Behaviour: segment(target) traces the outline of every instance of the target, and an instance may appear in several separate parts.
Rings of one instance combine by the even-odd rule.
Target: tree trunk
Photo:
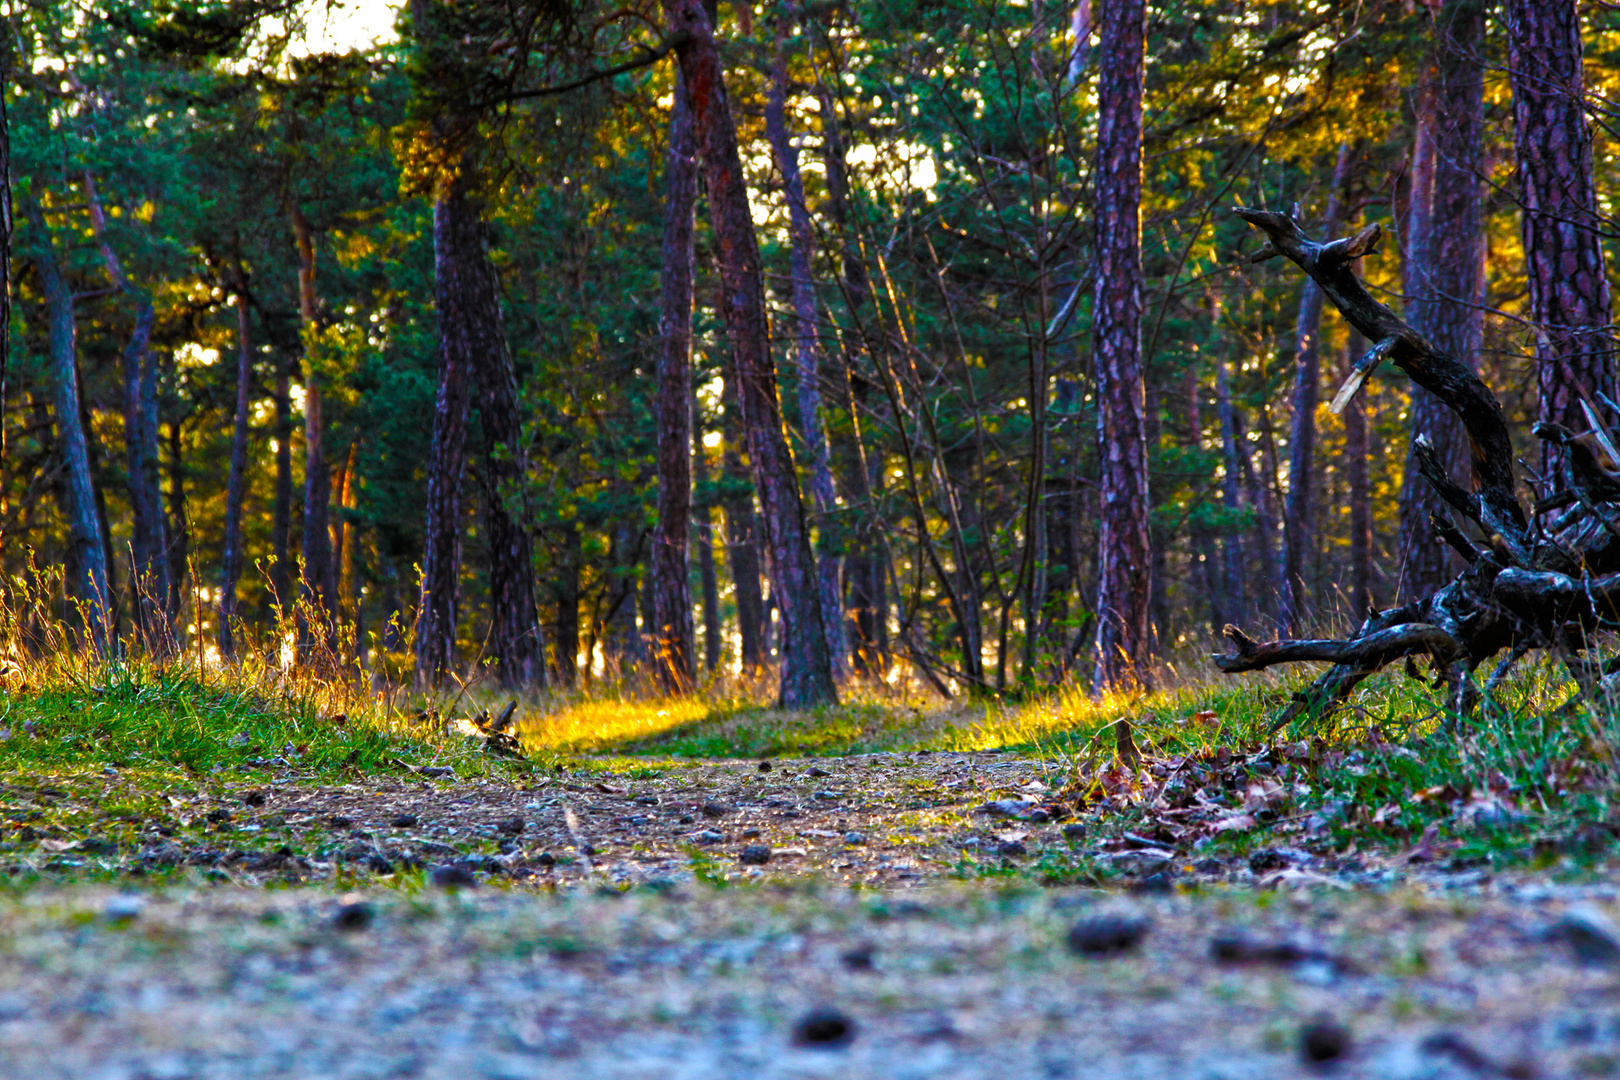
[[[1483,292],[1481,174],[1484,14],[1480,0],[1450,0],[1435,18],[1432,71],[1418,93],[1420,135],[1414,153],[1406,320],[1442,350],[1472,367],[1483,337],[1482,313],[1478,308]],[[1401,501],[1402,591],[1406,596],[1420,596],[1438,589],[1453,576],[1458,564],[1448,546],[1431,543],[1430,515],[1450,516],[1446,504],[1421,473],[1417,459],[1409,449]],[[1453,479],[1468,476],[1468,442],[1459,420],[1437,397],[1420,387],[1414,387],[1411,412],[1413,437],[1427,435],[1438,460]]]
[[[523,434],[513,360],[505,338],[498,278],[488,251],[487,230],[478,205],[466,197],[452,201],[452,212],[468,214],[466,225],[449,230],[454,240],[470,245],[456,258],[469,272],[458,276],[455,284],[476,290],[465,298],[462,310],[469,322],[462,339],[470,345],[469,361],[477,376],[481,426],[486,443],[482,470],[489,560],[491,624],[488,653],[502,687],[545,687],[544,641],[535,601],[527,458]]]
[[[554,666],[559,687],[570,688],[575,685],[578,675],[577,668],[580,645],[579,621],[580,581],[582,558],[582,538],[577,524],[569,524],[563,532],[561,553],[558,560],[556,584],[557,607],[555,624]],[[592,658],[586,657],[587,671]]]
[[[759,538],[760,530],[748,472],[742,461],[743,425],[736,387],[737,382],[735,364],[729,353],[722,383],[723,433],[721,505],[724,517],[727,562],[733,582],[740,642],[740,665],[745,672],[755,672],[765,668],[768,659],[765,637],[766,610],[764,604]]]
[[[1316,435],[1315,419],[1320,375],[1319,342],[1324,297],[1320,286],[1307,276],[1301,295],[1295,334],[1295,381],[1292,400],[1288,489],[1285,504],[1285,566],[1279,588],[1278,633],[1292,637],[1300,634],[1306,602],[1304,568],[1317,535],[1313,515],[1311,491]],[[1349,176],[1350,144],[1340,143],[1322,227],[1328,235],[1336,235],[1341,215],[1342,195]]]
[[[1600,393],[1616,399],[1616,358],[1610,327],[1612,312],[1601,244],[1605,227],[1598,217],[1593,178],[1592,140],[1585,115],[1580,12],[1576,0],[1506,0],[1504,11],[1515,115],[1515,144],[1522,213],[1521,224],[1531,305],[1530,317],[1537,327],[1538,418],[1584,432],[1589,426],[1579,408],[1583,392],[1608,415],[1611,426],[1619,419],[1595,397]],[[1545,444],[1543,475],[1553,476],[1552,444]]]
[[[1115,0],[1104,5],[1099,22],[1098,141],[1095,173],[1097,234],[1094,314],[1102,508],[1099,550],[1097,665],[1092,685],[1096,691],[1148,685],[1150,578],[1148,459],[1140,331],[1141,309],[1140,216],[1142,107],[1145,24],[1144,0]]]
[[[1373,540],[1370,485],[1368,471],[1368,432],[1363,398],[1356,394],[1341,413],[1345,427],[1347,484],[1350,509],[1351,622],[1361,619],[1376,605],[1372,582],[1372,550]],[[1341,376],[1349,378],[1354,363],[1365,350],[1364,339],[1352,329],[1348,335]]]
[[[1227,590],[1217,552],[1215,538],[1200,507],[1195,507],[1189,518],[1189,545],[1200,585],[1209,615],[1209,622],[1212,633],[1219,635],[1230,620],[1225,609]],[[1187,367],[1184,386],[1186,430],[1185,447],[1196,457],[1201,456],[1203,440],[1203,422],[1199,364]]]
[[[821,348],[817,326],[817,304],[811,266],[814,244],[814,229],[806,202],[798,154],[787,129],[786,102],[789,84],[784,43],[786,27],[779,22],[765,112],[766,131],[782,178],[789,216],[791,293],[796,327],[794,352],[797,369],[797,392],[801,431],[811,459],[811,496],[818,520],[817,557],[817,586],[828,651],[835,677],[847,676],[848,666],[843,614],[840,539],[837,535],[837,509],[829,449],[821,410],[820,373]]]
[[[290,393],[290,356],[279,352],[277,359],[275,402],[276,415],[275,478],[272,515],[272,550],[271,585],[279,619],[284,619],[291,613],[292,605],[289,544],[290,540],[292,493],[291,460],[292,427]]]
[[[695,540],[700,570],[702,593],[702,612],[704,635],[704,662],[706,670],[714,671],[720,663],[722,652],[722,633],[714,552],[714,536],[713,513],[707,452],[703,444],[701,416],[694,397],[690,403],[695,488],[703,494],[694,502],[695,522]]]
[[[671,694],[689,692],[695,682],[694,637],[688,569],[688,547],[692,513],[692,424],[691,347],[693,303],[694,215],[697,192],[696,138],[689,105],[678,72],[670,123],[661,283],[661,341],[657,367],[658,477],[657,521],[652,540],[652,601],[655,671],[665,690]]]
[[[57,437],[66,476],[64,515],[68,522],[77,578],[72,585],[87,637],[97,651],[105,651],[112,612],[109,571],[91,469],[87,436],[81,420],[81,400],[77,368],[76,319],[73,292],[60,264],[53,237],[37,202],[30,198],[25,201],[25,210],[36,241],[35,263],[49,317],[49,355],[53,376]]]
[[[185,488],[186,470],[183,455],[182,425],[178,419],[168,424],[167,440],[169,448],[169,489],[167,493],[169,585],[168,612],[170,620],[178,620],[181,614],[186,576],[189,562],[190,532]],[[182,635],[176,630],[177,645],[183,645]]]
[[[439,327],[439,379],[427,469],[425,544],[414,644],[416,684],[421,688],[436,687],[455,664],[462,525],[461,488],[473,361],[464,306],[468,291],[458,279],[473,271],[462,262],[468,244],[477,240],[456,235],[469,224],[470,216],[455,205],[466,196],[453,184],[439,194],[434,203],[435,298]]]
[[[308,615],[317,621],[317,626],[308,628],[305,644],[307,650],[318,644],[325,652],[322,662],[335,659],[335,585],[330,533],[330,475],[324,451],[324,423],[321,386],[325,376],[319,371],[318,318],[315,285],[315,257],[311,226],[296,201],[288,206],[298,254],[298,291],[304,343],[305,481],[303,531],[303,598],[308,606]]]
[[[1227,362],[1223,357],[1216,357],[1216,401],[1222,436],[1223,475],[1222,480],[1222,502],[1229,524],[1223,540],[1225,578],[1228,589],[1226,606],[1230,623],[1241,625],[1248,620],[1250,609],[1246,583],[1249,579],[1244,555],[1242,534],[1238,523],[1242,517],[1241,479],[1243,472],[1239,459],[1238,441],[1240,437],[1234,404],[1232,400]]]
[[[9,416],[9,376],[11,295],[13,278],[11,264],[13,229],[13,206],[11,186],[11,160],[8,117],[3,97],[0,93],[0,473],[4,470],[10,452],[5,418]],[[0,43],[0,85],[10,85],[13,80],[13,59],[10,33]],[[4,494],[0,492],[0,522],[7,517]],[[0,543],[4,540],[3,526],[0,526]]]
[[[724,291],[722,313],[737,365],[750,459],[769,541],[773,594],[784,625],[779,703],[785,708],[808,708],[837,701],[813,557],[792,454],[783,427],[766,317],[762,269],[732,117],[710,20],[701,0],[664,0],[664,9],[672,30],[687,32],[677,51],[704,162],[711,219]]]
[[[237,587],[243,564],[242,514],[245,497],[249,425],[252,400],[252,357],[248,301],[245,280],[238,266],[236,304],[238,339],[238,356],[235,419],[227,491],[222,580],[217,641],[222,658],[230,659],[235,656],[235,624],[238,618]]]
[[[172,636],[165,610],[168,588],[168,567],[163,555],[165,541],[157,467],[157,436],[154,419],[149,425],[149,411],[155,412],[155,364],[149,345],[156,317],[149,294],[133,286],[106,235],[106,219],[91,173],[83,174],[82,186],[94,236],[112,284],[135,302],[136,312],[132,336],[122,358],[127,486],[132,522],[131,550],[132,560],[131,591],[137,636],[149,650],[160,653],[167,650]]]

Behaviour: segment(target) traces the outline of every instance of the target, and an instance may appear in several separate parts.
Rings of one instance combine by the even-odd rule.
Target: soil
[[[61,779],[55,788],[7,788],[4,856],[18,885],[0,898],[0,1077],[200,1078],[205,1077],[1293,1077],[1448,1077],[1620,1075],[1620,941],[1611,941],[1620,893],[1597,867],[1564,884],[1534,872],[1492,873],[1423,850],[1345,859],[1300,832],[1223,858],[1137,836],[1076,836],[1048,764],[993,754],[882,755],[794,762],[622,763],[606,771],[475,782],[407,774],[321,787],[288,773],[207,788],[139,821],[95,825],[97,808],[133,798],[116,775]],[[1587,936],[1559,929],[1574,909]]]

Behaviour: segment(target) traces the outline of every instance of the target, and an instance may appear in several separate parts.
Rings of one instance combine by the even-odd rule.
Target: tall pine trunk
[[[38,203],[30,198],[24,204],[36,247],[34,260],[49,318],[49,361],[52,370],[57,441],[65,472],[64,515],[68,521],[76,579],[71,584],[88,641],[99,651],[105,650],[112,611],[109,570],[91,468],[88,443],[81,417],[81,399],[77,366],[76,318],[73,292],[60,263],[54,241]]]
[[[1375,604],[1372,574],[1372,521],[1369,470],[1369,444],[1364,395],[1358,393],[1348,403],[1342,415],[1345,427],[1347,484],[1350,508],[1351,618],[1352,626],[1362,619]],[[1349,377],[1354,361],[1364,352],[1365,340],[1353,328],[1348,335],[1346,348],[1342,363],[1342,377]]]
[[[744,429],[737,389],[736,365],[728,350],[722,381],[723,434],[721,507],[723,511],[727,562],[733,584],[740,644],[740,661],[744,672],[756,672],[765,668],[768,658],[765,634],[766,609],[764,603],[758,520],[748,471],[742,460]]]
[[[702,438],[701,416],[695,398],[691,401],[694,484],[697,490],[705,494],[694,502],[694,542],[697,553],[701,580],[704,658],[705,670],[713,671],[718,667],[722,654],[722,632],[714,549],[713,501],[708,497],[710,482],[708,457]]]
[[[1598,217],[1593,178],[1592,137],[1585,117],[1580,14],[1576,0],[1505,0],[1505,15],[1515,119],[1515,144],[1522,215],[1521,224],[1531,305],[1530,316],[1537,328],[1538,418],[1584,432],[1589,426],[1579,408],[1583,390],[1601,410],[1598,393],[1617,398],[1615,346],[1611,331],[1611,298],[1601,246],[1605,225]],[[1552,474],[1552,443],[1544,444],[1544,473]]]
[[[278,350],[275,391],[275,473],[272,512],[272,548],[271,585],[279,618],[286,618],[293,604],[290,570],[290,539],[292,499],[291,448],[292,427],[290,393],[291,356]]]
[[[1144,67],[1145,7],[1143,0],[1112,0],[1104,5],[1099,22],[1098,139],[1095,175],[1097,240],[1094,312],[1102,509],[1099,542],[1097,665],[1092,684],[1096,690],[1125,689],[1149,683],[1151,565],[1145,399],[1140,333],[1141,303],[1140,225],[1142,98]]]
[[[491,626],[487,653],[503,688],[543,687],[546,682],[543,639],[535,599],[527,456],[523,435],[514,363],[505,338],[498,278],[488,250],[487,229],[478,203],[463,197],[452,209],[470,215],[471,221],[449,231],[456,240],[472,244],[456,257],[466,270],[457,283],[475,290],[461,308],[471,322],[464,331],[477,381],[479,413],[485,444],[482,470],[489,567]]]
[[[245,498],[249,426],[252,401],[252,359],[249,311],[245,280],[238,267],[236,286],[236,301],[238,352],[235,419],[226,496],[226,510],[221,592],[217,641],[220,654],[227,659],[235,656],[235,625],[238,619],[238,584],[243,565],[242,515]]]
[[[172,635],[167,612],[168,566],[163,554],[166,543],[157,466],[157,436],[155,420],[155,360],[149,347],[156,316],[149,293],[133,286],[107,235],[106,217],[91,172],[83,173],[82,187],[93,232],[112,285],[135,302],[135,318],[131,338],[122,355],[127,490],[132,522],[131,548],[132,562],[131,589],[136,633],[149,650],[161,653],[170,648]]]
[[[814,229],[806,202],[798,154],[787,129],[786,102],[789,86],[784,40],[785,28],[779,21],[765,111],[766,131],[782,178],[789,217],[791,294],[795,326],[794,354],[796,362],[800,428],[811,459],[811,495],[818,520],[817,583],[827,647],[835,677],[848,674],[847,647],[844,631],[841,575],[842,561],[836,526],[837,509],[830,454],[821,408],[821,347],[817,325],[817,303],[812,273]]]
[[[737,366],[750,460],[769,542],[772,593],[783,623],[779,701],[784,708],[806,708],[837,701],[813,556],[792,453],[784,430],[767,325],[762,268],[732,116],[710,19],[701,0],[663,0],[671,30],[687,32],[677,52],[704,162],[711,219],[723,289],[722,313]]]
[[[670,121],[661,277],[661,339],[657,365],[657,460],[658,482],[657,521],[652,540],[651,574],[655,672],[667,692],[689,692],[695,680],[694,637],[688,569],[688,549],[692,512],[692,439],[691,330],[693,307],[694,214],[697,194],[697,146],[690,108],[678,75]]]
[[[1320,376],[1319,340],[1324,298],[1320,285],[1307,275],[1302,292],[1295,331],[1295,379],[1292,402],[1288,488],[1285,505],[1285,562],[1279,590],[1278,631],[1281,636],[1296,637],[1301,634],[1302,618],[1307,600],[1304,579],[1305,566],[1316,538],[1311,490],[1316,438],[1315,417]],[[1350,150],[1348,143],[1340,143],[1321,232],[1327,237],[1336,237],[1340,224],[1342,196],[1348,177]]]
[[[439,327],[439,378],[427,468],[425,546],[414,644],[416,681],[419,687],[436,686],[455,664],[462,534],[462,485],[467,419],[473,376],[472,344],[467,338],[468,318],[464,308],[468,291],[459,280],[473,270],[465,264],[467,248],[479,242],[477,236],[463,235],[474,221],[463,205],[467,197],[454,183],[447,183],[434,202],[434,288]]]
[[[1479,305],[1483,290],[1481,175],[1484,15],[1481,0],[1451,0],[1436,15],[1432,38],[1432,67],[1417,94],[1419,133],[1414,155],[1406,281],[1408,322],[1443,351],[1473,367],[1484,328]],[[1432,542],[1430,514],[1451,514],[1430,483],[1420,477],[1415,458],[1408,452],[1401,501],[1402,597],[1417,597],[1441,587],[1457,569],[1449,546]],[[1418,436],[1427,436],[1452,478],[1468,486],[1468,439],[1457,416],[1429,392],[1413,386],[1411,415],[1414,447]]]
[[[335,658],[335,582],[330,533],[330,476],[324,449],[325,429],[318,350],[319,323],[315,281],[315,256],[312,228],[297,202],[289,202],[289,213],[298,255],[297,281],[304,347],[305,483],[302,539],[303,575],[302,597],[316,625],[306,628],[305,649],[321,648],[323,662]]]

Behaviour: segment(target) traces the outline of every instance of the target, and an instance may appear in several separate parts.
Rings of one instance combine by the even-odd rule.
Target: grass
[[[1260,758],[1271,717],[1309,673],[1186,682],[1149,694],[1095,699],[1070,686],[1032,700],[928,699],[855,684],[838,706],[792,713],[765,705],[760,684],[722,682],[685,699],[643,695],[626,685],[582,693],[526,695],[516,715],[526,759],[493,758],[463,718],[499,711],[509,698],[476,686],[433,697],[372,690],[358,681],[282,670],[263,652],[234,667],[208,663],[202,657],[98,659],[74,648],[60,629],[42,653],[24,654],[0,617],[0,787],[31,793],[58,786],[81,805],[101,791],[99,815],[111,824],[148,815],[166,794],[287,776],[309,784],[336,784],[371,774],[441,769],[456,777],[528,775],[538,766],[650,780],[697,759],[824,757],[891,752],[1011,752],[1050,761],[1072,796],[1088,801],[1099,832],[1151,826],[1150,786],[1164,798],[1199,790],[1203,804],[1239,812],[1254,801],[1246,785],[1268,776],[1284,794],[1267,801],[1253,827],[1215,835],[1208,850],[1240,852],[1274,843],[1313,842],[1334,847],[1412,845],[1432,826],[1437,849],[1463,860],[1577,863],[1605,854],[1620,829],[1615,763],[1620,702],[1552,714],[1570,693],[1561,666],[1531,662],[1472,718],[1448,718],[1427,684],[1391,672],[1372,679],[1328,722],[1298,721]],[[1122,773],[1116,750],[1116,722],[1126,717],[1151,770]],[[1094,870],[1078,852],[1033,864],[1038,880],[1075,880]],[[86,835],[95,823],[45,808],[57,824]],[[1001,867],[963,863],[964,875],[1003,874]]]

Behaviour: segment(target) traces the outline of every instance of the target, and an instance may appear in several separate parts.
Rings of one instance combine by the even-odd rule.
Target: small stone
[[[346,816],[338,815],[331,815],[326,820],[327,825],[332,828],[337,829],[349,828],[354,824],[353,819]]]
[[[556,863],[555,856],[548,852],[541,852],[534,860],[536,864],[542,867],[553,867]]]
[[[211,823],[220,823],[232,821],[232,816],[230,812],[223,808],[217,808],[206,814],[206,820]]]
[[[430,883],[436,887],[446,889],[473,888],[477,885],[476,877],[466,868],[452,863],[434,868],[430,875]]]
[[[1167,894],[1173,892],[1173,884],[1169,874],[1165,871],[1159,871],[1148,875],[1134,884],[1132,888],[1133,892],[1144,894]]]
[[[796,1045],[825,1049],[836,1049],[848,1046],[855,1038],[856,1026],[853,1020],[843,1013],[835,1009],[823,1007],[812,1010],[803,1016],[794,1027],[793,1041]]]
[[[996,848],[996,853],[1003,858],[1024,857],[1027,853],[1027,847],[1020,841],[1013,840],[999,843]]]
[[[696,834],[695,839],[697,843],[704,845],[710,845],[720,843],[725,840],[725,834],[712,830],[702,830]]]
[[[418,825],[418,818],[415,814],[406,814],[396,815],[390,822],[390,826],[394,828],[410,828]]]
[[[773,767],[770,761],[763,760],[758,763],[758,771],[762,773],[767,773],[772,771]]]
[[[513,836],[520,835],[526,830],[526,823],[521,816],[512,816],[499,821],[496,826],[499,833],[506,836]]]
[[[1030,813],[1029,819],[1032,823],[1039,824],[1044,824],[1052,821],[1052,816],[1048,810],[1038,808]]]
[[[770,860],[772,852],[768,845],[748,845],[743,848],[739,854],[739,861],[744,865],[762,866],[767,864]]]
[[[373,922],[375,913],[371,905],[363,902],[354,902],[341,905],[332,918],[333,926],[339,930],[347,932],[354,932],[366,930]]]
[[[874,970],[875,947],[864,943],[852,947],[841,954],[840,961],[846,969],[854,971],[869,971]]]
[[[704,816],[713,819],[721,818],[733,812],[735,807],[716,801],[707,801],[701,805],[701,811]]]
[[[843,840],[846,845],[857,846],[861,846],[867,844],[867,838],[861,833],[854,831],[844,833]]]
[[[1069,949],[1081,955],[1095,957],[1117,956],[1135,950],[1146,936],[1151,927],[1151,921],[1142,917],[1116,914],[1091,916],[1080,920],[1071,929],[1068,936]]]
[[[835,792],[824,790],[814,792],[813,798],[820,801],[829,802],[835,802],[839,800],[839,795]]]
[[[1570,908],[1552,929],[1553,935],[1568,941],[1577,960],[1583,964],[1597,966],[1612,966],[1620,962],[1620,931],[1606,915],[1594,908],[1584,905]]]
[[[122,893],[108,900],[102,910],[102,918],[111,923],[128,923],[139,917],[145,906],[145,901],[141,896],[130,893]]]
[[[266,801],[266,794],[261,791],[256,790],[248,792],[244,795],[242,800],[245,805],[252,807],[256,807],[264,805]]]
[[[694,819],[691,815],[683,814],[677,818],[677,822],[684,825],[693,823]]]
[[[757,839],[762,835],[760,829],[756,828],[748,828],[743,830],[742,835],[743,839]]]
[[[1087,835],[1087,828],[1084,823],[1072,822],[1062,826],[1062,834],[1065,839],[1072,842],[1084,840]]]
[[[1313,1064],[1323,1064],[1338,1060],[1349,1052],[1351,1039],[1348,1029],[1333,1019],[1323,1016],[1304,1025],[1300,1031],[1299,1044],[1301,1057],[1307,1062]]]
[[[1194,863],[1193,868],[1197,873],[1212,875],[1225,872],[1225,865],[1217,858],[1204,858]]]
[[[825,777],[832,774],[828,771],[815,766],[805,771],[804,775],[816,778]]]

